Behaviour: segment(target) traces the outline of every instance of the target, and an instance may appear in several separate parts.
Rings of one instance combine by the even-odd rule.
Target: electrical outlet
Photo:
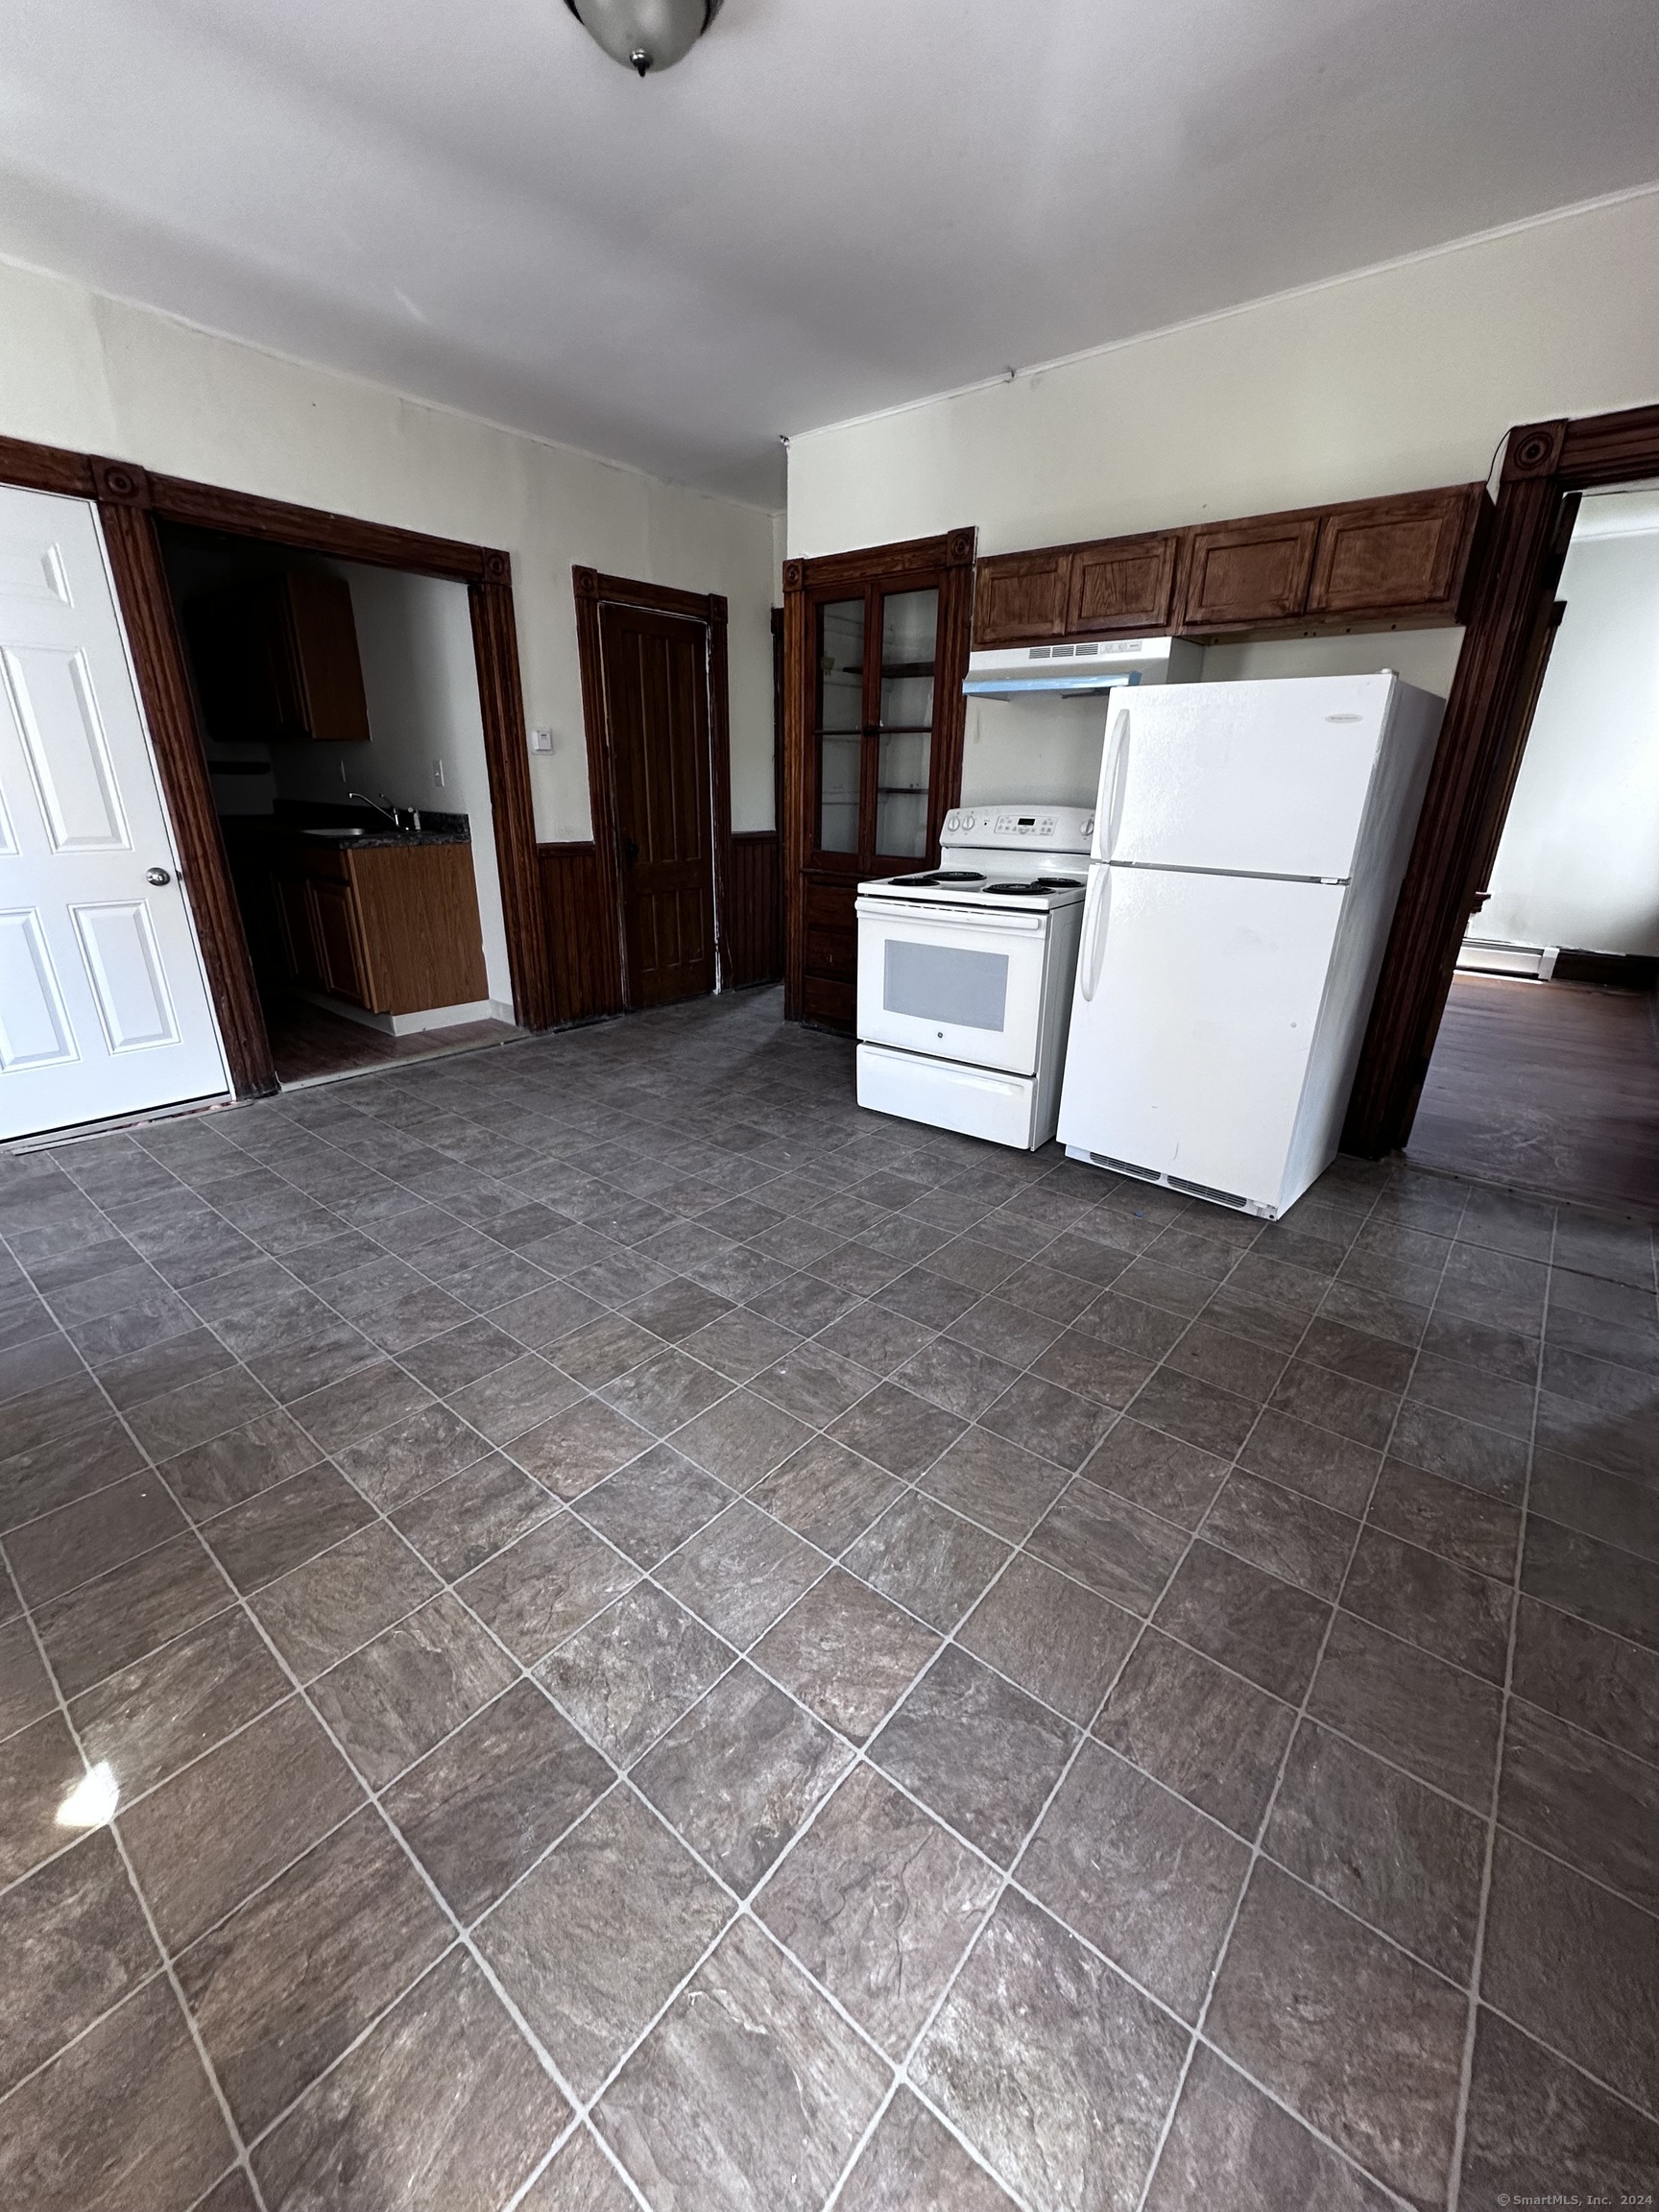
[[[439,789],[445,788],[445,763],[442,758],[435,757],[432,762],[433,783]]]

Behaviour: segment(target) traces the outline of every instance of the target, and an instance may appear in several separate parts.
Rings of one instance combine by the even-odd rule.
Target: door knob
[[[147,869],[146,879],[149,884],[156,887],[165,887],[172,879],[169,870],[157,866]]]

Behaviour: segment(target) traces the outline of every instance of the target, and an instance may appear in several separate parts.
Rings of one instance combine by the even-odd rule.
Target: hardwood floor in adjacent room
[[[394,1036],[332,1013],[296,997],[267,1003],[264,1008],[276,1075],[284,1087],[384,1066],[441,1057],[492,1043],[506,1042],[526,1034],[511,1024],[491,1020]]]
[[[1650,998],[1619,989],[1459,975],[1455,980],[1407,1152],[1412,1164],[1647,1214],[1659,1209],[1659,1046]]]

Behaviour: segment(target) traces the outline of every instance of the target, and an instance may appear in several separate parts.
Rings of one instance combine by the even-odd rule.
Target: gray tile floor
[[[1272,1228],[1042,1155],[1029,1160],[856,1112],[845,1046],[782,1026],[771,994],[675,1011],[0,1164],[0,2202],[20,2212],[623,2208],[1368,2208],[1653,2190],[1659,2163],[1659,1318],[1650,1234],[1398,1169],[1344,1164]]]

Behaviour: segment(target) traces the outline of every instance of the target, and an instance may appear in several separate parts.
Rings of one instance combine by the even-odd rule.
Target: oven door
[[[985,911],[878,898],[858,899],[857,1032],[861,1040],[1022,1075],[1037,1072],[1048,926],[1046,913]]]

